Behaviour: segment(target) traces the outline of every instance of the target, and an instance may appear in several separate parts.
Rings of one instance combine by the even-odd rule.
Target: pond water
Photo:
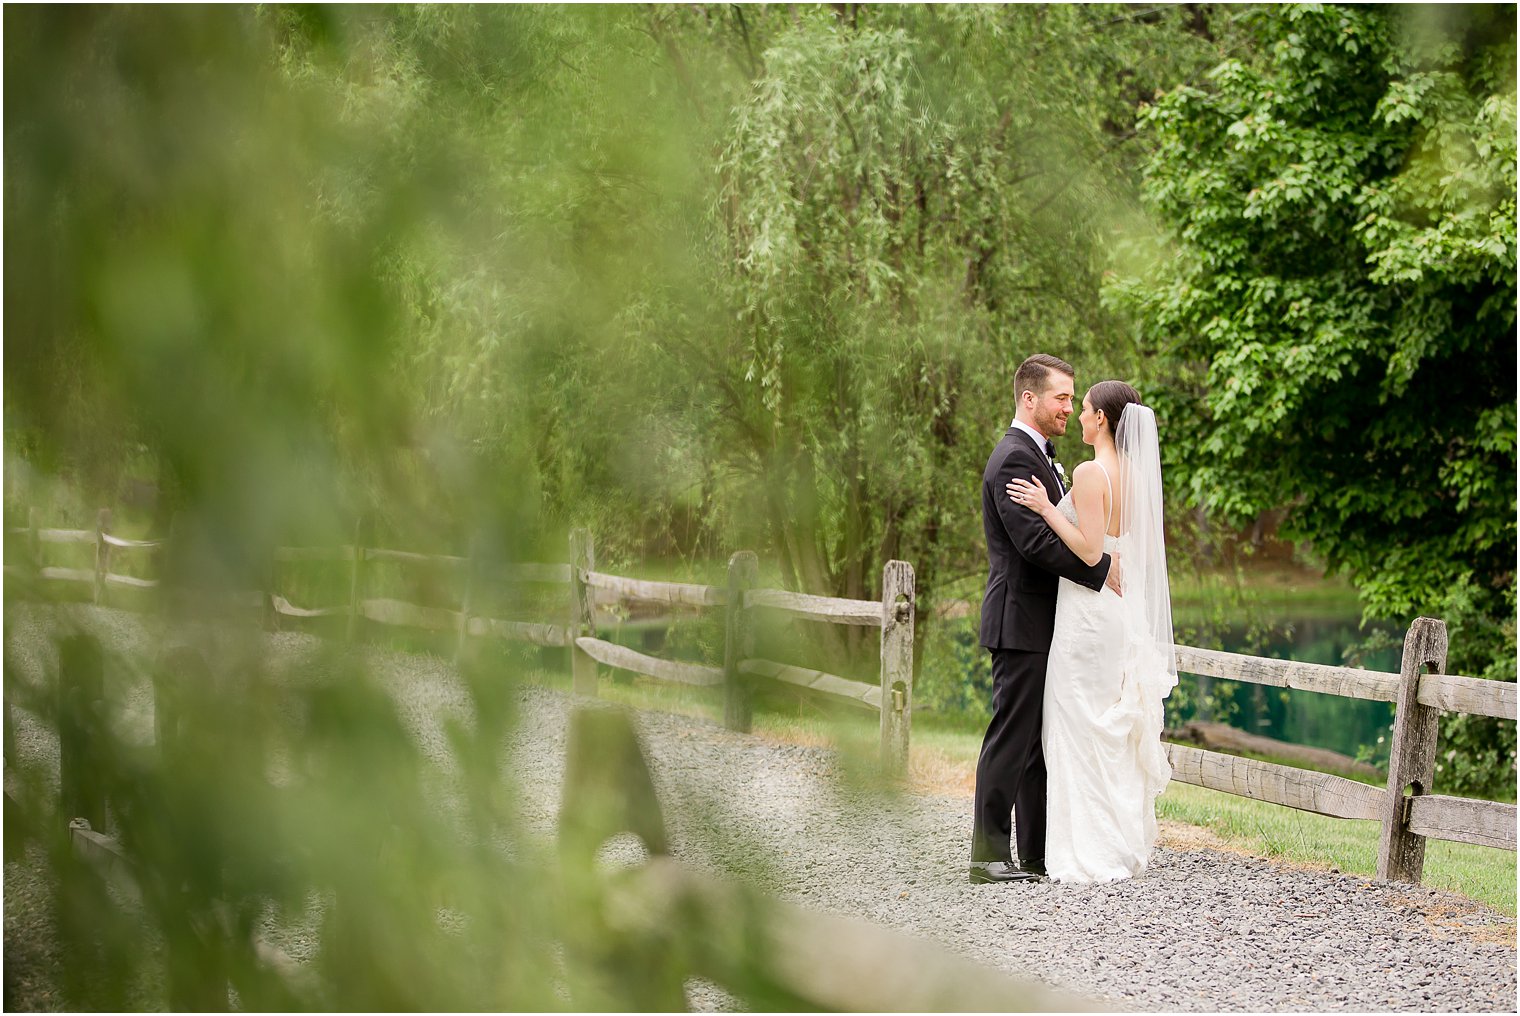
[[[1168,711],[1168,725],[1178,725],[1192,719],[1210,719],[1287,742],[1324,748],[1355,756],[1364,745],[1373,751],[1372,761],[1381,765],[1386,760],[1389,734],[1394,713],[1393,704],[1185,675],[1180,675],[1176,701]],[[1391,625],[1370,625],[1363,631],[1354,617],[1302,617],[1274,618],[1269,625],[1237,626],[1213,632],[1219,649],[1259,656],[1396,673],[1400,667],[1402,631]],[[1213,698],[1200,710],[1200,690]],[[1355,650],[1348,660],[1347,649]]]

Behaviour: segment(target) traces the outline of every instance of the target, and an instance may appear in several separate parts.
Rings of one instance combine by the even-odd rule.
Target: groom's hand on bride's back
[[[1111,556],[1111,564],[1104,584],[1118,595],[1122,597],[1120,555],[1115,551]]]

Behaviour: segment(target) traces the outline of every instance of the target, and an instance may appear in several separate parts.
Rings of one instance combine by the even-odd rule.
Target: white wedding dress
[[[1154,803],[1172,775],[1161,740],[1164,715],[1162,702],[1177,679],[1141,629],[1116,592],[1105,586],[1096,592],[1064,578],[1060,579],[1054,633],[1048,662],[1043,705],[1042,747],[1048,773],[1046,867],[1052,881],[1072,883],[1109,882],[1144,872],[1158,834]],[[1076,511],[1068,492],[1057,508],[1075,526]],[[1105,553],[1123,552],[1123,537],[1104,536]]]

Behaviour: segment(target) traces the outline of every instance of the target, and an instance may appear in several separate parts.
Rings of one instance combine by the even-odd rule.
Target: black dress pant
[[[1045,851],[1047,773],[1041,743],[1044,686],[1048,654],[994,648],[992,653],[993,713],[978,759],[975,790],[972,861],[1013,861],[1010,839],[1016,825],[1019,861],[1043,863]]]

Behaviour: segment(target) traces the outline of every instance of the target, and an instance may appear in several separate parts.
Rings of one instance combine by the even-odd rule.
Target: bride
[[[1054,506],[1040,481],[1013,480],[1006,488],[1013,501],[1039,514],[1073,552],[1092,565],[1107,551],[1122,560],[1122,598],[1106,586],[1097,591],[1060,579],[1054,632],[1046,674],[1042,746],[1049,775],[1046,866],[1050,879],[1060,882],[1108,882],[1144,872],[1157,835],[1154,803],[1172,775],[1161,740],[1164,699],[1177,682],[1162,523],[1161,477],[1156,418],[1131,385],[1111,379],[1090,387],[1082,402],[1082,440],[1095,448],[1095,459],[1074,469],[1071,491]]]

